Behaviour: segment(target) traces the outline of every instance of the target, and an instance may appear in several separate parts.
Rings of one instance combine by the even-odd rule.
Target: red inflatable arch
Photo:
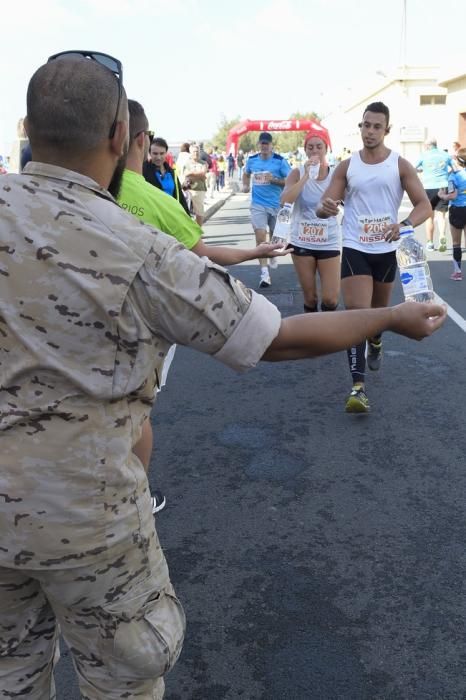
[[[327,130],[316,121],[309,119],[287,119],[285,120],[244,120],[233,127],[228,133],[226,147],[226,154],[233,153],[236,157],[238,150],[238,143],[241,136],[250,131],[256,131],[260,132],[265,131],[269,132],[274,131],[308,131],[312,127],[328,134]]]

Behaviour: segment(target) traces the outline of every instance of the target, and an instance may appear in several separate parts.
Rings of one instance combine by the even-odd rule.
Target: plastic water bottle
[[[313,180],[317,179],[319,174],[320,168],[320,163],[318,162],[310,165],[309,170],[309,179]]]
[[[434,297],[433,287],[424,247],[420,241],[415,238],[414,233],[414,228],[410,226],[400,228],[400,242],[396,254],[402,286],[404,294],[405,300],[420,302],[426,302],[433,301]]]
[[[288,203],[285,203],[278,212],[276,223],[271,240],[271,243],[281,243],[285,248],[288,244],[290,239],[291,221],[292,204]]]

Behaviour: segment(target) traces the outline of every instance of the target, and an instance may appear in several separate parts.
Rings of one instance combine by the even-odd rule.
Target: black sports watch
[[[409,226],[414,228],[414,227],[410,219],[408,218],[407,218],[400,222],[400,226]]]

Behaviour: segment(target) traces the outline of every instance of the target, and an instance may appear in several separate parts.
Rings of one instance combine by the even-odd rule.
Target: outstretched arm
[[[444,323],[446,316],[446,307],[438,304],[405,302],[394,307],[333,312],[332,314],[310,314],[288,317],[282,320],[279,332],[263,356],[262,360],[273,361],[291,360],[324,355],[344,350],[380,333],[387,330],[418,340],[430,335]]]
[[[258,258],[269,257],[279,257],[289,254],[290,250],[283,250],[283,243],[277,243],[271,244],[267,243],[263,243],[251,249],[246,249],[223,246],[210,246],[201,240],[190,249],[200,257],[206,256],[213,262],[222,266],[233,265]]]

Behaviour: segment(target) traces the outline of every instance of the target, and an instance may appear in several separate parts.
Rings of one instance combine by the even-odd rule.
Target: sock
[[[321,311],[324,312],[335,311],[337,308],[338,304],[334,305],[328,305],[323,302],[321,302]]]
[[[261,273],[266,274],[264,273],[268,273],[268,267],[267,265],[265,266],[261,266]]]
[[[353,384],[364,383],[365,377],[365,354],[366,342],[364,341],[356,346],[350,347],[347,351],[348,360],[353,381]]]
[[[461,271],[462,251],[462,250],[461,246],[454,246],[453,248],[453,252],[454,268],[456,272]]]
[[[303,304],[304,312],[307,313],[312,313],[317,312],[317,305],[316,305],[312,307],[308,306],[305,304]]]

